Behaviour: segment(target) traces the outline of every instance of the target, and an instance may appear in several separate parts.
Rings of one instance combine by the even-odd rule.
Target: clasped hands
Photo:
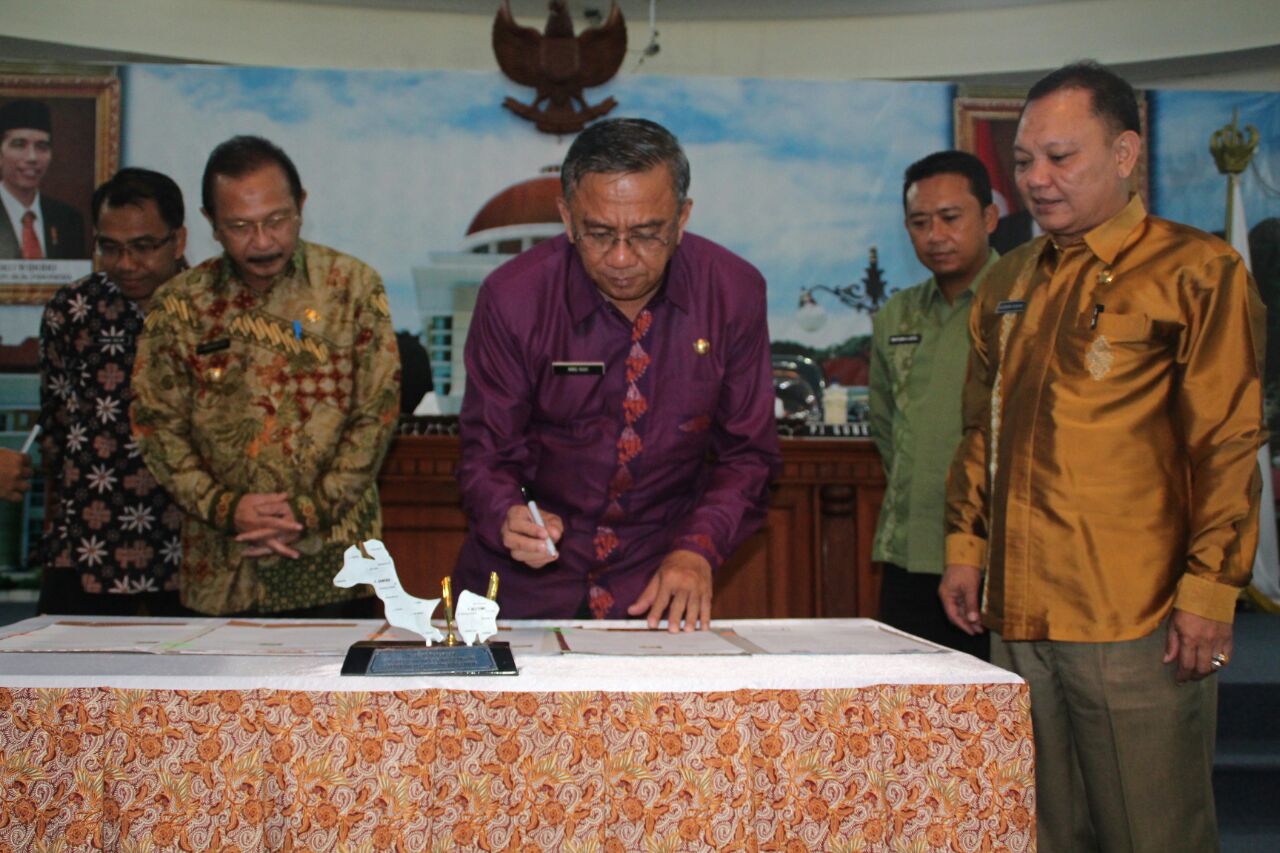
[[[236,541],[248,545],[242,552],[242,556],[252,558],[277,555],[292,559],[299,558],[299,553],[290,546],[301,537],[304,527],[297,520],[288,501],[288,493],[249,493],[240,499],[235,512],[234,522],[237,532]]]
[[[1233,625],[1174,608],[1169,624],[1162,664],[1177,662],[1176,679],[1179,683],[1203,678],[1216,672],[1229,660],[1232,652]],[[970,635],[981,633],[984,629],[981,622],[978,599],[983,573],[975,565],[949,564],[939,585],[939,596],[948,619],[961,630]]]
[[[712,569],[706,559],[693,551],[674,550],[666,555],[654,575],[636,600],[626,611],[634,617],[647,613],[647,622],[650,629],[657,628],[665,613],[669,632],[708,630],[710,626],[712,589]],[[547,552],[546,539],[558,543],[563,535],[564,527],[562,519],[556,514],[540,510],[546,527],[537,526],[527,505],[517,504],[510,507],[500,530],[502,544],[514,559],[537,570],[556,560]]]

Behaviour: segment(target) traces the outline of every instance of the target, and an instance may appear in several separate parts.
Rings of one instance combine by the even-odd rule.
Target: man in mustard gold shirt
[[[1036,746],[1039,851],[1210,851],[1219,849],[1211,783],[1217,671],[1231,659],[1234,602],[1248,580],[1258,533],[1260,477],[1255,454],[1265,436],[1262,419],[1264,309],[1243,262],[1226,243],[1208,234],[1149,215],[1130,184],[1141,150],[1139,114],[1132,87],[1094,62],[1055,70],[1031,89],[1015,138],[1015,176],[1024,201],[1045,234],[1005,256],[987,275],[969,318],[973,347],[963,399],[965,434],[949,475],[947,517],[947,568],[939,592],[950,619],[969,634],[992,629],[991,660],[1021,674],[1030,685]]]

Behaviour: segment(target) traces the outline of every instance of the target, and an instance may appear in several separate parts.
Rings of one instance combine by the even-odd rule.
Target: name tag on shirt
[[[200,344],[196,348],[197,355],[206,355],[230,348],[231,342],[229,338],[225,338]]]
[[[556,361],[552,363],[554,375],[604,375],[604,362],[571,362]]]
[[[889,345],[894,345],[917,344],[921,342],[922,338],[921,334],[900,334],[898,335],[891,335],[888,340]]]
[[[996,307],[996,314],[1000,315],[1025,312],[1026,302],[1023,300],[1002,300]]]

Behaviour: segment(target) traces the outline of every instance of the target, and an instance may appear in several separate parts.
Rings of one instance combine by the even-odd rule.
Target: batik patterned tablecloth
[[[73,849],[144,850],[517,850],[521,851],[756,850],[1033,850],[1033,756],[1025,685],[878,686],[849,690],[700,693],[472,693],[434,690],[389,693],[82,689],[0,689],[0,747],[3,751],[0,850],[33,851],[62,839]]]
[[[336,675],[340,657],[300,659],[153,655],[0,655],[0,851],[78,850],[503,851],[1025,851],[1034,849],[1034,762],[1027,687],[1015,676],[955,652],[934,654],[622,659],[581,656],[525,658],[518,678],[354,679]]]

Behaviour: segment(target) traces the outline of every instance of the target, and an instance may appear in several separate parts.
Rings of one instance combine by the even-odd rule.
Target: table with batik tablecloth
[[[1034,849],[1034,762],[1028,688],[1017,676],[959,653],[617,658],[571,655],[524,657],[518,677],[353,678],[340,676],[341,648],[334,655],[304,657],[3,653],[0,665],[0,851],[50,849],[162,850],[645,851],[961,851]]]

